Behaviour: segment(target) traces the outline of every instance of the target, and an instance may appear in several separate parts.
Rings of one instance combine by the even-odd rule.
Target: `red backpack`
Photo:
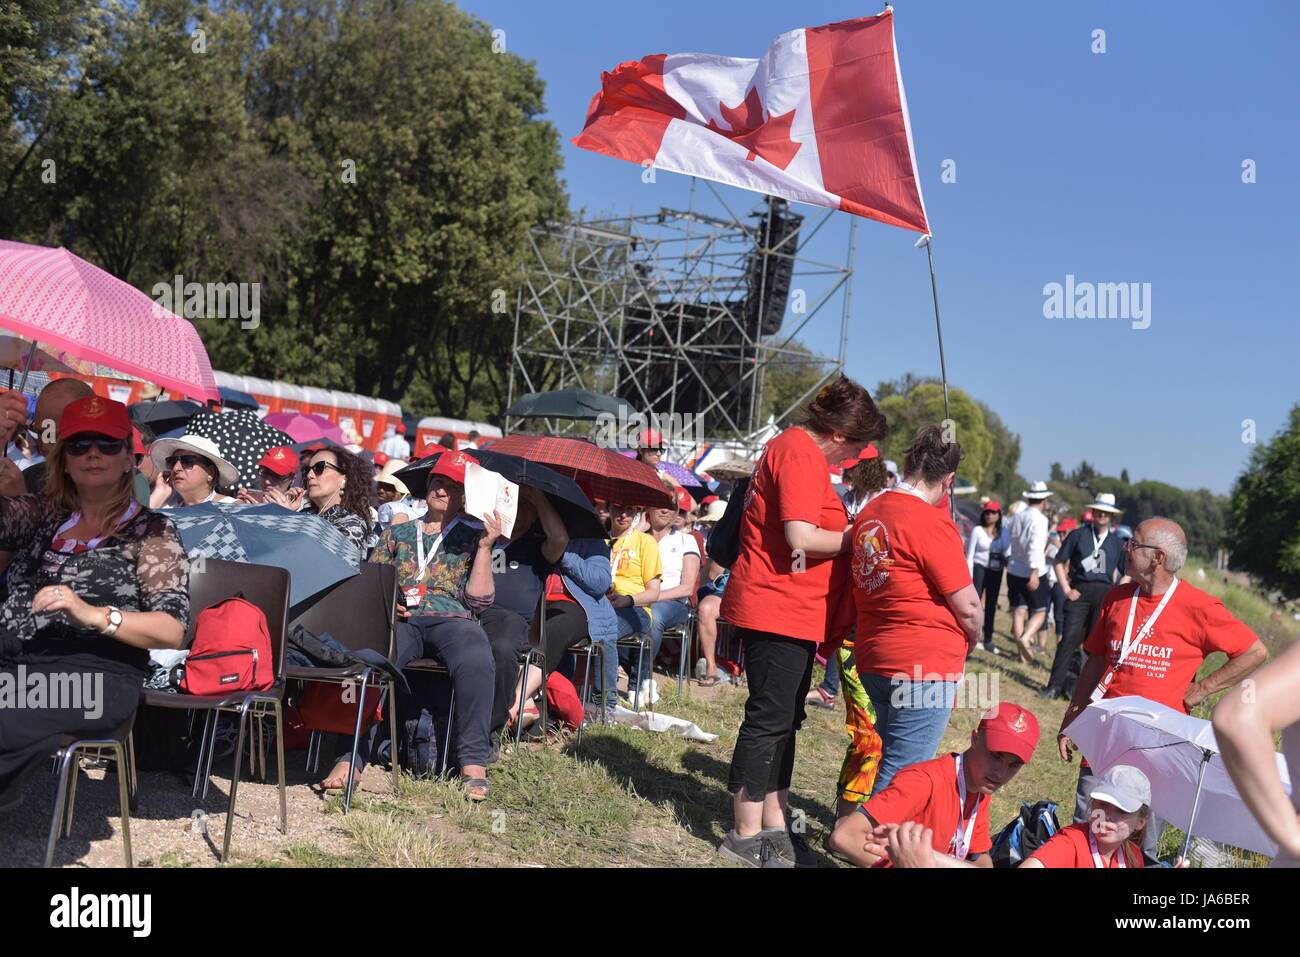
[[[193,642],[185,663],[185,673],[181,683],[182,692],[194,695],[216,695],[245,691],[265,690],[273,686],[275,678],[270,639],[266,618],[261,609],[240,595],[217,603],[199,613]]]

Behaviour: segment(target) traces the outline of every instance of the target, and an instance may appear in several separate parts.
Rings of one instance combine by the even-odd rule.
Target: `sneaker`
[[[702,679],[707,675],[708,667],[706,659],[701,656],[694,665],[694,674],[697,679]]]
[[[834,710],[836,706],[836,698],[828,694],[819,686],[812,691],[808,693],[805,700],[806,704],[826,710]]]
[[[778,855],[791,866],[800,867],[817,867],[820,862],[819,857],[808,844],[804,835],[795,833],[784,827],[778,828],[765,828],[760,832],[770,839]]]
[[[717,850],[719,856],[730,861],[752,867],[767,868],[793,868],[795,864],[780,855],[770,832],[762,831],[750,838],[740,838],[734,830],[729,830]]]

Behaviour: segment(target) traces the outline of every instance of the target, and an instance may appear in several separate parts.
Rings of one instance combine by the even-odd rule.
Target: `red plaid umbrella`
[[[602,448],[590,442],[544,435],[515,434],[492,442],[491,451],[517,456],[549,467],[576,480],[591,497],[624,505],[646,507],[669,507],[675,505],[655,468],[637,460],[625,458],[616,451]]]

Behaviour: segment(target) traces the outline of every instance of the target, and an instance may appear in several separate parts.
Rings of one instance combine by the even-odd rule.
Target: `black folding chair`
[[[397,591],[396,568],[390,565],[363,563],[359,574],[341,582],[310,600],[310,604],[289,623],[290,632],[297,624],[317,634],[327,633],[350,651],[374,650],[392,662],[394,654],[394,627]],[[381,687],[386,700],[394,750],[397,742],[396,688],[392,678],[371,664],[359,663],[340,668],[285,666],[285,677],[289,679],[357,687],[358,702],[343,813],[348,814],[354,790],[354,781],[365,712],[366,688]],[[314,730],[308,750],[308,768],[318,761],[323,734]],[[399,768],[395,753],[391,762],[394,792],[399,788]]]
[[[192,642],[199,612],[228,598],[241,596],[262,610],[266,617],[273,658],[274,685],[267,690],[205,696],[167,693],[143,688],[141,705],[205,713],[205,722],[192,794],[198,796],[200,779],[206,796],[215,748],[215,739],[220,716],[225,713],[238,715],[238,728],[221,860],[228,859],[237,794],[250,716],[256,723],[258,746],[250,763],[255,764],[261,755],[261,777],[265,781],[265,758],[260,747],[263,719],[270,715],[275,721],[281,832],[287,834],[287,812],[283,732],[283,701],[285,692],[284,657],[290,586],[290,573],[283,568],[205,558],[201,570],[192,571],[190,582],[191,624],[186,643]]]

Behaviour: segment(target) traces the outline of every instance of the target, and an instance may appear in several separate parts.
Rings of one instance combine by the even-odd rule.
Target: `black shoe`
[[[819,855],[809,846],[804,835],[790,831],[784,827],[779,828],[765,828],[761,833],[769,838],[776,853],[791,865],[797,867],[818,867],[821,862]]]
[[[796,866],[794,862],[781,855],[771,833],[762,831],[750,838],[740,838],[733,830],[726,833],[723,843],[718,847],[717,853],[725,859],[752,867],[769,868],[792,868]]]

